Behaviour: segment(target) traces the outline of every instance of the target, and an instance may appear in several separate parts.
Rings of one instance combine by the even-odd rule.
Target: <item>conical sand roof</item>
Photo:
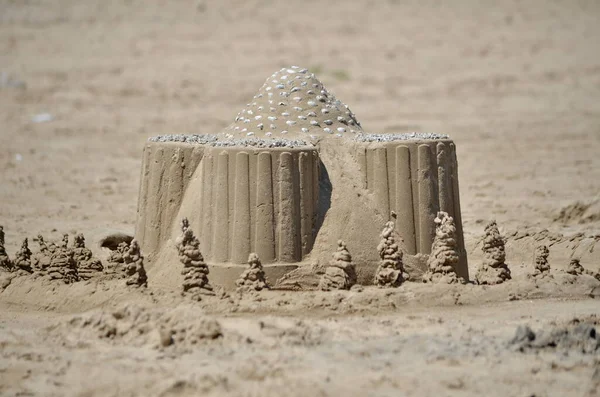
[[[326,89],[313,73],[296,66],[284,68],[269,77],[250,103],[237,115],[234,122],[223,131],[228,136],[236,138],[248,137],[265,138],[302,138],[307,139],[330,135],[339,136],[349,136],[362,132],[361,126],[350,109]]]

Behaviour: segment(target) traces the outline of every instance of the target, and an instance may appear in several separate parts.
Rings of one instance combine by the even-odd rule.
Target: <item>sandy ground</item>
[[[231,311],[236,304],[223,297],[222,313],[208,307],[196,308],[162,291],[100,293],[91,285],[72,287],[40,286],[16,279],[0,296],[0,395],[242,395],[410,395],[598,395],[598,354],[583,354],[576,348],[537,348],[519,352],[508,344],[518,325],[528,324],[536,331],[564,326],[576,317],[592,324],[600,306],[593,285],[583,282],[533,295],[525,284],[533,246],[541,240],[551,245],[551,265],[563,269],[574,254],[588,270],[600,269],[600,196],[600,54],[598,48],[600,5],[596,1],[460,2],[414,1],[177,1],[0,1],[0,72],[9,77],[0,79],[0,224],[5,226],[8,253],[13,255],[23,237],[40,233],[58,239],[61,233],[109,228],[133,232],[142,144],[149,136],[173,133],[214,133],[225,127],[269,74],[292,63],[311,68],[334,94],[350,105],[367,132],[425,131],[447,133],[457,142],[463,219],[471,271],[476,269],[484,223],[495,218],[508,239],[508,260],[521,280],[479,303],[468,289],[458,293],[471,298],[455,301],[455,294],[423,295],[423,300],[371,306],[339,312],[339,301],[324,308],[310,302],[334,299],[319,293],[312,297],[290,294],[265,299],[264,310]],[[155,348],[154,341],[114,337],[107,341],[72,320],[88,310],[110,313],[129,303],[160,314],[172,311],[216,321],[223,336],[205,338],[189,349]],[[376,295],[371,302],[381,302],[386,293],[367,290],[361,296]],[[279,310],[282,301],[299,302],[293,311]],[[36,124],[33,117],[48,112],[53,120]],[[409,287],[399,294],[419,294]]]

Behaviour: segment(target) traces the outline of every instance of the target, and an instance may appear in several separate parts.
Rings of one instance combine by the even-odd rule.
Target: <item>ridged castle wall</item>
[[[316,232],[319,173],[320,163],[317,150],[313,148],[271,148],[267,150],[258,148],[230,148],[214,147],[206,150],[200,169],[202,184],[199,203],[200,207],[191,223],[199,226],[199,234],[203,236],[202,245],[205,258],[216,263],[245,263],[250,252],[256,252],[264,263],[299,262],[311,251]]]
[[[202,253],[207,261],[215,263],[245,263],[250,252],[256,252],[264,264],[281,262],[288,263],[300,262],[311,251],[317,231],[320,160],[316,148],[285,148],[217,147],[184,143],[160,142],[148,142],[144,149],[135,235],[150,261],[167,240],[173,238],[174,225],[178,225],[180,216],[188,217],[202,244]],[[179,213],[189,183],[192,177],[201,179],[194,186],[186,213]]]
[[[147,142],[144,151],[136,231],[136,237],[153,268],[155,255],[161,251],[160,266],[178,266],[174,248],[165,243],[178,237],[180,217],[188,217],[192,227],[201,242],[202,253],[211,267],[211,276],[216,284],[230,285],[241,269],[231,266],[245,263],[250,252],[256,252],[264,264],[326,263],[330,259],[329,240],[341,238],[329,231],[322,235],[318,231],[328,210],[341,204],[334,196],[330,202],[331,187],[341,189],[339,177],[332,179],[326,188],[327,173],[316,148],[306,147],[259,148],[251,146],[220,147],[208,145],[166,142]],[[355,208],[363,214],[355,218],[361,222],[346,225],[345,230],[339,230],[349,247],[358,249],[357,257],[364,257],[359,267],[364,276],[361,282],[368,283],[377,263],[376,242],[367,244],[370,239],[378,239],[376,230],[365,237],[362,224],[380,216],[383,224],[393,210],[396,214],[395,223],[408,255],[429,254],[435,233],[435,217],[438,211],[445,211],[455,219],[460,259],[457,269],[458,274],[468,279],[468,270],[462,229],[455,144],[449,139],[403,140],[385,142],[353,142],[359,173],[357,190],[343,189],[343,200],[348,200],[364,188],[372,194],[372,200],[356,202]],[[292,266],[282,268],[270,276],[273,282]],[[320,246],[310,255],[319,234]]]
[[[456,270],[459,275],[468,279],[467,255],[465,250],[461,215],[458,177],[458,167],[455,144],[450,139],[440,140],[375,142],[358,144],[357,157],[363,176],[363,186],[374,194],[378,210],[382,213],[396,212],[396,229],[404,240],[406,253],[411,255],[422,254],[429,254],[435,234],[435,225],[434,220],[438,211],[444,211],[454,218],[457,230],[457,243],[460,250],[460,261]]]
[[[142,163],[138,201],[135,234],[142,251],[150,257],[159,250],[163,243],[171,237],[171,225],[177,215],[189,182],[202,159],[205,147],[200,145],[191,145],[187,143],[167,142],[147,142],[144,147],[142,157]]]

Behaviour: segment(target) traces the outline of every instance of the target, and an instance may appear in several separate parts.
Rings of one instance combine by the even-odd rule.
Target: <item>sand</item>
[[[105,263],[107,253],[95,244],[111,230],[134,234],[142,149],[148,137],[166,134],[215,134],[227,127],[271,72],[295,63],[314,69],[328,89],[350,106],[365,131],[375,134],[420,131],[450,135],[457,147],[463,226],[471,276],[485,259],[482,249],[485,225],[494,219],[506,240],[506,260],[512,279],[495,286],[434,286],[405,282],[399,289],[301,292],[270,290],[240,297],[220,291],[199,303],[150,285],[143,291],[123,287],[123,280],[90,281],[65,284],[18,276],[0,294],[0,395],[276,395],[287,394],[342,395],[598,395],[600,382],[598,354],[589,353],[589,341],[574,322],[597,326],[598,290],[594,277],[565,273],[574,257],[587,271],[600,271],[600,156],[598,104],[600,97],[600,54],[596,51],[600,10],[595,2],[461,2],[458,6],[433,2],[222,2],[130,2],[115,4],[95,2],[0,2],[0,223],[5,227],[7,252],[12,259],[27,236],[35,258],[37,233],[58,242],[63,233],[85,233],[87,247]],[[535,247],[547,245],[552,278],[532,278]],[[540,343],[510,343],[520,326],[529,325]],[[104,319],[114,338],[100,338],[98,328],[81,326],[87,318]],[[367,225],[376,248],[383,224]],[[362,254],[349,245],[353,259]]]

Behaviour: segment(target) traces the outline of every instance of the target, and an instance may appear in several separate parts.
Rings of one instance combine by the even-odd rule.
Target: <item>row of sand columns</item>
[[[373,193],[377,208],[384,216],[395,211],[397,229],[404,240],[405,248],[408,254],[429,254],[435,233],[435,217],[438,211],[445,211],[456,220],[458,247],[462,250],[461,261],[459,265],[459,275],[466,278],[468,274],[463,235],[458,184],[458,174],[455,145],[451,140],[438,141],[371,143],[361,144],[357,150],[358,159],[364,176],[364,186]]]
[[[209,148],[201,164],[202,185],[199,218],[203,251],[209,260],[219,263],[245,263],[250,252],[256,252],[264,263],[283,262],[298,262],[311,251],[316,232],[315,227],[317,213],[319,160],[317,151],[312,149],[280,150],[264,150],[248,148]]]

